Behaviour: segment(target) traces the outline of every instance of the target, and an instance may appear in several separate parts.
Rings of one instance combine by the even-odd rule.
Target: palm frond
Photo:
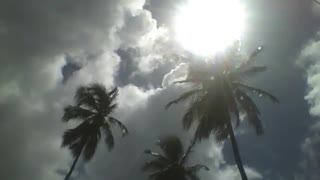
[[[83,152],[83,154],[84,160],[88,161],[89,160],[92,158],[96,150],[101,134],[99,128],[94,128],[91,133],[87,140],[87,142],[85,146],[85,148]]]
[[[262,52],[263,48],[261,45],[260,47],[258,47],[253,51],[249,57],[249,61],[253,60],[257,55],[258,57],[258,53],[259,54]]]
[[[200,180],[200,178],[195,174],[197,173],[187,172],[186,173],[186,174],[189,178],[191,180]]]
[[[250,96],[249,96],[244,92],[239,89],[237,89],[235,93],[235,98],[236,96],[237,101],[240,105],[240,107],[246,111],[248,110],[254,112],[255,112],[260,115],[260,113],[259,109],[252,99],[251,98]]]
[[[195,173],[202,169],[206,170],[207,171],[211,170],[206,166],[201,164],[197,164],[186,168],[186,171],[193,172]]]
[[[257,47],[251,54],[246,62],[242,63],[238,69],[244,69],[250,66],[255,59],[255,57],[256,57],[262,52],[263,48],[264,47],[259,46],[261,47]]]
[[[169,162],[169,159],[166,157],[156,152],[154,152],[148,149],[147,149],[143,152],[150,155],[154,157],[158,160],[162,161],[166,161]]]
[[[207,117],[209,116],[204,116],[199,120],[199,124],[197,127],[195,134],[197,140],[201,141],[202,139],[206,139],[210,137],[211,134],[214,134],[215,136],[216,141],[222,141],[228,138],[229,132],[226,126],[226,122],[225,122],[229,117],[225,116],[228,114],[224,113],[220,113],[215,115],[216,117],[220,117],[223,119],[212,119]]]
[[[234,80],[238,80],[242,78],[244,78],[244,79],[255,75],[259,73],[263,72],[267,70],[267,67],[265,66],[253,66],[251,67],[247,67],[249,68],[244,67],[242,68],[240,67],[231,72],[229,76],[230,76],[230,79]]]
[[[158,158],[153,160],[152,160],[145,163],[144,164],[142,167],[142,171],[155,171],[163,169],[168,166],[168,161],[166,161]]]
[[[177,81],[172,82],[176,84],[189,83],[200,83],[204,82],[204,79],[200,78],[186,78],[188,79]]]
[[[241,77],[242,76],[248,77],[253,76],[259,73],[263,72],[267,70],[267,67],[265,66],[253,66],[241,72],[240,73]]]
[[[104,130],[105,136],[105,142],[109,150],[112,150],[114,146],[114,139],[111,129],[110,130],[110,125],[107,123],[105,123],[102,128]]]
[[[158,180],[162,180],[167,179],[163,177],[165,177],[165,174],[168,169],[164,169],[162,170],[161,170],[151,173],[149,176],[150,179]]]
[[[81,151],[83,147],[87,141],[88,137],[87,133],[90,126],[88,122],[85,121],[76,127],[72,129],[68,129],[63,135],[62,147],[66,147],[67,146],[71,151],[73,156],[76,157]]]
[[[63,121],[66,122],[67,122],[72,119],[84,120],[89,119],[93,116],[94,116],[95,113],[89,110],[82,108],[78,106],[73,106],[69,105],[64,108],[64,114],[62,118]]]
[[[178,137],[174,136],[167,136],[160,139],[158,144],[165,155],[170,161],[175,162],[179,160],[182,156],[183,152],[183,147],[182,143]]]
[[[180,160],[179,164],[181,164],[181,165],[185,163],[190,155],[194,146],[195,146],[197,139],[198,138],[194,137],[186,151],[183,155],[181,159]]]
[[[182,120],[184,128],[186,129],[190,129],[193,123],[194,122],[202,117],[203,113],[205,113],[207,108],[207,104],[208,102],[206,97],[204,96],[198,96],[198,97],[191,102],[190,102],[189,106],[186,111],[186,112],[183,116]]]
[[[115,118],[114,118],[110,116],[109,117],[109,121],[113,124],[114,124],[118,125],[121,130],[122,134],[122,136],[124,136],[128,134],[129,133],[128,130],[124,124],[120,121]]]
[[[103,84],[95,83],[90,85],[89,89],[96,102],[98,110],[101,112],[102,112],[106,109],[107,109],[110,104],[110,97],[109,97],[106,89]]]
[[[276,97],[270,93],[261,89],[256,88],[240,83],[235,83],[233,84],[237,87],[240,87],[250,91],[256,94],[260,97],[264,97],[263,96],[268,98],[274,103],[279,103],[279,100],[276,98],[278,97]]]
[[[245,93],[240,90],[237,90],[236,95],[238,102],[247,115],[247,119],[249,123],[255,127],[256,132],[258,135],[263,134],[264,130],[263,129],[262,123],[259,117],[260,113],[258,108],[251,98]]]
[[[86,132],[88,128],[89,124],[89,123],[85,121],[86,122],[82,122],[81,124],[74,128],[66,130],[64,134],[63,135],[62,147],[68,146],[74,143],[79,141],[84,137],[84,133],[82,132]]]
[[[184,102],[189,99],[196,95],[198,93],[202,91],[199,89],[195,89],[184,93],[181,95],[180,96],[180,97],[168,103],[165,107],[165,109],[168,109],[171,105],[179,103]]]
[[[113,102],[118,95],[119,93],[119,91],[117,87],[113,88],[110,92],[109,90],[108,94],[110,98],[110,102]]]
[[[249,112],[251,111],[247,112],[247,117],[250,124],[251,125],[254,127],[257,135],[261,135],[264,134],[264,130],[261,119],[260,119],[258,114],[254,112]]]
[[[98,108],[97,103],[91,91],[90,90],[90,86],[82,86],[78,88],[74,97],[77,106],[85,106],[91,110],[96,110],[97,112]]]
[[[230,117],[228,104],[226,101],[224,96],[219,91],[223,90],[221,89],[216,89],[216,91],[211,90],[206,98],[205,98],[207,102],[202,108],[201,106],[202,112],[201,111],[202,116],[198,119],[199,123],[198,126],[196,130],[196,136],[198,140],[202,140],[204,138],[209,138],[209,136],[213,133],[218,141],[226,139],[228,136],[228,131],[226,126],[226,122],[231,120]]]

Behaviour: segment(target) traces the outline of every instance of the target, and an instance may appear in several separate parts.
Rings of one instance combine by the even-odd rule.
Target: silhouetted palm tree
[[[145,150],[145,152],[153,157],[153,160],[146,162],[143,166],[143,171],[147,171],[151,173],[149,176],[150,179],[159,180],[199,180],[199,179],[196,173],[201,169],[209,170],[209,167],[199,164],[191,166],[186,166],[186,162],[191,153],[192,149],[195,144],[195,140],[193,140],[191,144],[185,152],[182,144],[179,138],[175,136],[168,136],[159,140],[158,144],[163,153],[157,153],[150,150]]]
[[[69,179],[81,154],[83,154],[83,159],[87,161],[93,157],[102,133],[104,133],[105,137],[105,141],[110,151],[114,145],[114,138],[112,134],[111,127],[113,124],[118,125],[122,132],[123,136],[129,133],[127,129],[119,120],[109,115],[114,111],[117,106],[115,100],[118,94],[118,90],[119,89],[115,88],[108,92],[103,85],[99,84],[93,84],[88,86],[83,86],[77,89],[76,93],[74,97],[75,101],[75,105],[70,105],[65,107],[64,112],[62,119],[64,122],[68,122],[70,120],[76,120],[82,122],[77,127],[68,130],[64,133],[62,145],[63,147],[67,146],[71,151],[75,159],[68,173],[65,178],[65,180]]]
[[[258,135],[263,134],[264,130],[259,116],[260,112],[257,106],[250,95],[258,95],[258,97],[266,97],[270,99],[274,102],[278,102],[277,98],[263,90],[249,86],[243,82],[250,76],[266,70],[266,67],[253,65],[253,60],[262,49],[260,46],[252,54],[249,58],[249,60],[234,68],[230,68],[230,58],[235,57],[234,52],[231,52],[223,62],[214,64],[206,63],[203,67],[189,66],[188,76],[185,81],[180,81],[177,83],[190,83],[193,88],[176,99],[167,104],[166,109],[173,104],[183,102],[188,102],[189,105],[187,110],[183,117],[183,123],[185,128],[189,129],[194,122],[198,123],[195,135],[196,138],[200,140],[209,137],[212,132],[218,141],[226,140],[230,136],[235,159],[237,165],[240,173],[243,180],[248,180],[241,160],[240,154],[233,130],[232,123],[232,119],[235,120],[236,127],[238,127],[240,122],[240,112],[244,113],[248,121],[255,129]]]

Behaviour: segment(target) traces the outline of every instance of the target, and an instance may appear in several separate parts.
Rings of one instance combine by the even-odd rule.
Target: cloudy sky
[[[153,147],[158,137],[168,134],[175,134],[184,138],[186,146],[192,135],[182,130],[180,120],[184,106],[178,106],[166,111],[162,108],[169,100],[177,96],[185,88],[172,85],[173,80],[184,76],[187,67],[178,58],[171,56],[175,52],[181,52],[182,49],[172,36],[173,18],[177,9],[186,0],[30,0],[26,1],[14,0],[0,0],[0,138],[1,146],[0,179],[15,180],[57,180],[62,179],[72,163],[72,158],[68,150],[61,148],[61,136],[66,129],[74,125],[61,123],[62,110],[64,106],[71,103],[76,87],[94,82],[101,82],[107,87],[119,86],[120,94],[118,99],[119,107],[114,115],[126,124],[131,135],[123,139],[117,136],[116,147],[112,152],[108,152],[103,144],[100,145],[93,159],[85,164],[80,161],[74,173],[74,179],[111,180],[137,180],[146,179],[146,175],[141,172],[141,165],[146,159],[142,153],[145,148]],[[259,58],[258,63],[269,67],[268,71],[252,80],[252,84],[267,89],[279,97],[281,103],[275,106],[267,101],[260,101],[266,134],[258,138],[246,124],[242,125],[237,137],[248,176],[253,179],[276,180],[313,180],[320,179],[320,123],[319,119],[320,115],[320,6],[309,0],[243,0],[249,15],[248,26],[243,43],[245,49],[251,50],[260,45],[265,45],[265,50]],[[217,144],[211,139],[198,145],[193,160],[207,164],[212,171],[200,174],[204,180],[240,180],[233,158],[229,142]]]

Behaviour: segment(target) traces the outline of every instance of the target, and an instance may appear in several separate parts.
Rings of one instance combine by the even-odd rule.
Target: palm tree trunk
[[[83,146],[82,145],[81,150],[77,156],[76,157],[69,171],[64,180],[69,180],[70,177],[74,169],[76,164],[80,157],[83,149],[85,147]]]
[[[240,155],[240,150],[239,152],[238,146],[233,130],[232,125],[230,121],[227,121],[227,126],[229,133],[232,146],[234,155],[235,161],[239,170],[242,180],[248,180],[246,173],[244,169]]]

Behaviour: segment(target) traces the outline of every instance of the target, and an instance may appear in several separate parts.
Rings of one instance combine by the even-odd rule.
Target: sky
[[[172,36],[173,17],[177,9],[185,0],[58,0],[0,0],[0,138],[1,146],[0,179],[17,180],[27,179],[38,180],[61,180],[68,171],[73,159],[67,148],[61,148],[61,138],[64,131],[76,124],[62,123],[63,106],[73,103],[73,95],[77,87],[95,82],[103,83],[108,88],[118,86],[120,91],[118,99],[119,107],[113,115],[119,119],[128,127],[130,135],[122,139],[115,129],[116,141],[114,150],[109,152],[104,144],[100,144],[93,159],[87,163],[79,162],[72,179],[82,180],[86,179],[99,180],[107,179],[116,180],[130,179],[135,180],[148,179],[141,171],[141,165],[147,159],[143,153],[144,149],[154,147],[158,137],[171,134],[181,136],[186,147],[193,134],[182,129],[180,120],[184,109],[183,104],[168,110],[163,109],[165,104],[185,90],[185,87],[173,85],[172,82],[185,76],[187,67],[174,53],[183,52]],[[257,63],[268,66],[268,71],[251,80],[250,84],[266,89],[279,97],[281,103],[275,105],[264,100],[259,101],[266,133],[258,138],[245,122],[236,133],[246,171],[250,179],[273,180],[320,180],[320,120],[320,20],[320,6],[309,0],[243,0],[249,14],[248,29],[243,40],[243,48],[249,51],[260,45],[264,45],[264,51],[259,56]],[[216,143],[212,138],[197,145],[191,161],[207,164],[211,171],[201,173],[202,180],[240,180],[239,174],[234,162],[230,142]]]

